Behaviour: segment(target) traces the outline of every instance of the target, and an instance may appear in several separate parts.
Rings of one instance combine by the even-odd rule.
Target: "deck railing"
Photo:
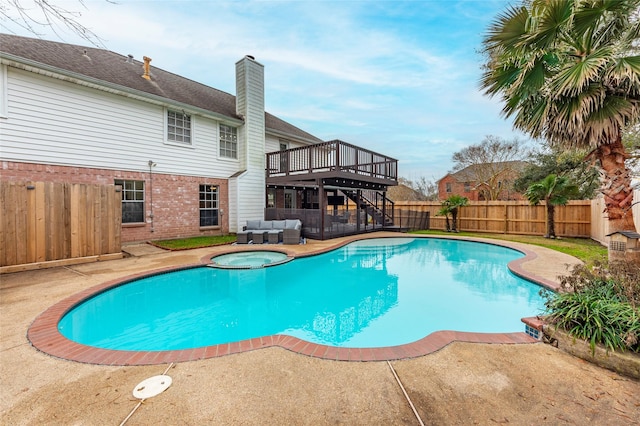
[[[267,178],[273,177],[296,176],[307,174],[336,171],[374,178],[397,181],[397,160],[387,156],[355,146],[338,140],[269,153],[267,153]]]

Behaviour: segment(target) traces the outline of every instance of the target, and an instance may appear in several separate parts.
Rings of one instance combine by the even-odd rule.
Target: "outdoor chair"
[[[237,243],[240,244],[248,244],[253,239],[253,235],[251,230],[243,230],[237,232]]]

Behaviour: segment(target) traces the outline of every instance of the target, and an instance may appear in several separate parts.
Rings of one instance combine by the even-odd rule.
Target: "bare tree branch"
[[[43,30],[50,30],[58,37],[63,40],[62,31],[67,29],[97,47],[105,47],[102,39],[90,29],[81,23],[82,11],[68,9],[57,4],[51,0],[3,0],[0,4],[0,28],[9,32],[16,33],[11,29],[12,24],[27,31],[37,37],[43,37]],[[77,4],[83,9],[87,10],[84,0],[77,0]],[[104,0],[110,3],[115,3],[110,0]]]
[[[465,176],[467,181],[471,182],[475,185],[474,189],[482,192],[485,199],[490,200],[497,200],[503,191],[510,191],[513,181],[520,171],[519,161],[525,160],[530,154],[523,142],[516,138],[510,141],[505,140],[496,136],[488,135],[481,143],[469,146],[453,154],[452,158],[454,165],[452,172],[464,171]]]

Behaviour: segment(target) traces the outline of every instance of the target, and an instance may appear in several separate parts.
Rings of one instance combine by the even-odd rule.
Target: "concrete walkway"
[[[269,424],[419,424],[418,416],[424,424],[534,424],[547,423],[636,424],[640,416],[640,384],[572,357],[548,345],[540,344],[517,345],[453,343],[433,354],[409,360],[388,362],[345,362],[316,359],[275,347],[221,357],[177,364],[131,367],[82,364],[51,357],[33,348],[26,338],[27,330],[36,317],[60,300],[103,282],[167,267],[198,263],[203,257],[232,250],[244,250],[255,247],[229,246],[174,252],[143,246],[126,248],[132,256],[118,260],[2,275],[0,281],[0,424],[120,424],[139,403],[130,392],[144,379],[165,372],[173,378],[173,385],[162,394],[146,401],[132,415],[126,424],[218,424],[222,425]],[[565,264],[576,260],[542,248],[522,245],[521,249],[534,252],[537,257],[520,265],[523,271],[551,280],[567,271]],[[273,248],[299,255],[320,252],[345,242],[332,240],[297,246],[278,246]]]

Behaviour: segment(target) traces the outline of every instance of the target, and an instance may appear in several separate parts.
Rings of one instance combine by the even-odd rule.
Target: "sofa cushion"
[[[272,221],[267,221],[261,220],[260,223],[258,230],[271,230],[272,228]]]
[[[259,229],[261,220],[248,220],[247,223],[246,229],[249,230],[255,230]]]
[[[301,228],[301,224],[300,220],[296,219],[288,219],[284,222],[286,222],[285,227],[285,229],[299,229]]]
[[[273,229],[283,230],[286,226],[286,220],[274,220],[273,222],[272,220],[272,225]]]

